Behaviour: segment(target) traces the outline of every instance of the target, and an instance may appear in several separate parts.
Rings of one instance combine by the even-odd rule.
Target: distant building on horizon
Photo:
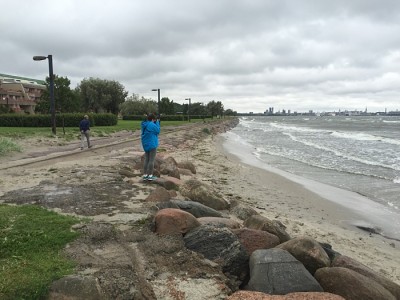
[[[36,106],[40,98],[43,91],[46,90],[46,86],[45,81],[23,77],[5,74],[0,74],[0,105],[7,106],[8,110],[12,111],[16,113],[27,113],[34,114]]]

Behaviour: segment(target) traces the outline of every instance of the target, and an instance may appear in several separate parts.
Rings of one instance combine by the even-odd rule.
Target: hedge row
[[[35,115],[13,114],[2,114],[0,117],[0,127],[51,127],[51,115],[43,115],[39,114]],[[83,113],[67,113],[63,114],[56,114],[56,126],[59,127],[65,126],[66,127],[79,127],[79,123],[83,118]],[[112,126],[117,125],[117,116],[113,114],[109,113],[104,113],[102,114],[88,114],[90,120],[91,126]]]
[[[161,118],[161,120],[168,121],[188,121],[188,115],[162,115]],[[144,120],[146,117],[142,115],[130,115],[126,116],[123,116],[123,120]],[[210,115],[190,115],[190,119],[201,119],[212,118],[212,116]]]

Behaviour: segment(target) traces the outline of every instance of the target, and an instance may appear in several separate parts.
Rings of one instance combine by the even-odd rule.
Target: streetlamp
[[[191,102],[191,98],[188,98],[184,100],[189,101],[188,112],[188,120],[190,123],[190,110]]]
[[[157,91],[158,93],[158,104],[157,108],[158,112],[156,113],[160,114],[160,89],[152,89],[152,91]]]
[[[48,59],[49,65],[49,69],[50,89],[50,104],[51,118],[52,132],[55,136],[56,132],[56,122],[55,109],[54,88],[54,81],[53,68],[52,55],[47,55],[49,56],[34,56],[33,59],[35,61],[39,61],[43,60]]]

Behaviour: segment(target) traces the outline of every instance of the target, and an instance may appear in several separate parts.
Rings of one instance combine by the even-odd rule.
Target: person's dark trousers
[[[144,169],[144,174],[147,175],[152,175],[153,173],[154,166],[156,155],[157,150],[156,148],[145,152]]]

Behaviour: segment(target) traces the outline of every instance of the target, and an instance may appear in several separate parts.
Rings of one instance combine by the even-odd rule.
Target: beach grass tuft
[[[43,299],[47,293],[49,285],[55,280],[72,273],[74,266],[73,262],[69,261],[62,255],[61,251],[65,246],[79,235],[77,232],[71,231],[71,226],[81,221],[76,218],[68,216],[63,216],[40,207],[31,205],[18,206],[0,205],[0,295],[2,299]]]
[[[12,152],[21,152],[22,150],[22,148],[17,144],[10,139],[11,138],[0,137],[0,155],[3,155]]]

